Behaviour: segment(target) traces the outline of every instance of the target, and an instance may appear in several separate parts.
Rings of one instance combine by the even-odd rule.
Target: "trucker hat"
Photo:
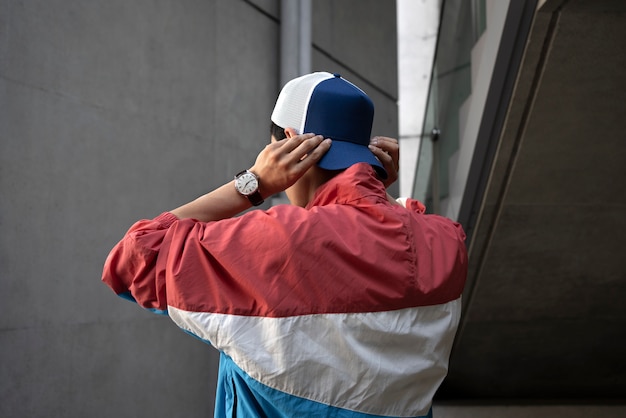
[[[374,106],[372,100],[359,88],[339,75],[326,72],[315,72],[294,79],[285,84],[278,97],[270,119],[281,128],[294,128],[298,134],[312,133],[333,139],[331,147],[317,164],[321,168],[331,170],[345,169],[357,163],[363,162],[371,164],[381,178],[386,179],[387,174],[382,164],[368,148],[374,115]]]

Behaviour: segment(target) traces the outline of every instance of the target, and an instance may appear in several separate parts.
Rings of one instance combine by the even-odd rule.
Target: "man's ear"
[[[285,128],[285,134],[287,138],[292,138],[292,137],[297,135],[297,133],[295,129],[291,128]]]

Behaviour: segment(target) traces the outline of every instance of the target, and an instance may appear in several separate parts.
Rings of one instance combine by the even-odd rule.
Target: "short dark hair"
[[[281,127],[276,124],[272,121],[271,120],[270,129],[270,134],[278,141],[279,141],[286,138],[286,134],[284,128]]]

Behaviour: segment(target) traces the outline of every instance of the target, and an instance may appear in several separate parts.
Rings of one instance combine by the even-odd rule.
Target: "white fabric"
[[[408,199],[407,197],[398,197],[396,200],[397,203],[406,208],[406,203]]]
[[[305,125],[308,106],[309,101],[313,92],[318,84],[323,81],[334,77],[334,75],[326,72],[316,72],[292,80],[285,84],[276,102],[275,107],[271,116],[271,120],[280,127],[285,128],[292,128],[297,130],[297,134],[302,134]]]
[[[232,358],[234,362],[253,378],[270,387],[297,396],[335,406],[365,413],[396,416],[408,411],[413,416],[424,415],[428,412],[433,395],[446,375],[448,360],[460,314],[461,298],[446,304],[372,313],[326,314],[273,318],[190,312],[170,307],[169,314],[177,325],[207,341]]]

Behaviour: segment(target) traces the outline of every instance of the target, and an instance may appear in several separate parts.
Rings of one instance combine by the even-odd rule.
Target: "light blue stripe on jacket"
[[[235,364],[230,357],[221,352],[215,410],[215,418],[249,417],[292,418],[304,417],[309,418],[383,418],[383,416],[360,413],[327,405],[317,402],[287,394],[264,385],[250,377]],[[432,408],[426,416],[411,418],[432,418]]]

